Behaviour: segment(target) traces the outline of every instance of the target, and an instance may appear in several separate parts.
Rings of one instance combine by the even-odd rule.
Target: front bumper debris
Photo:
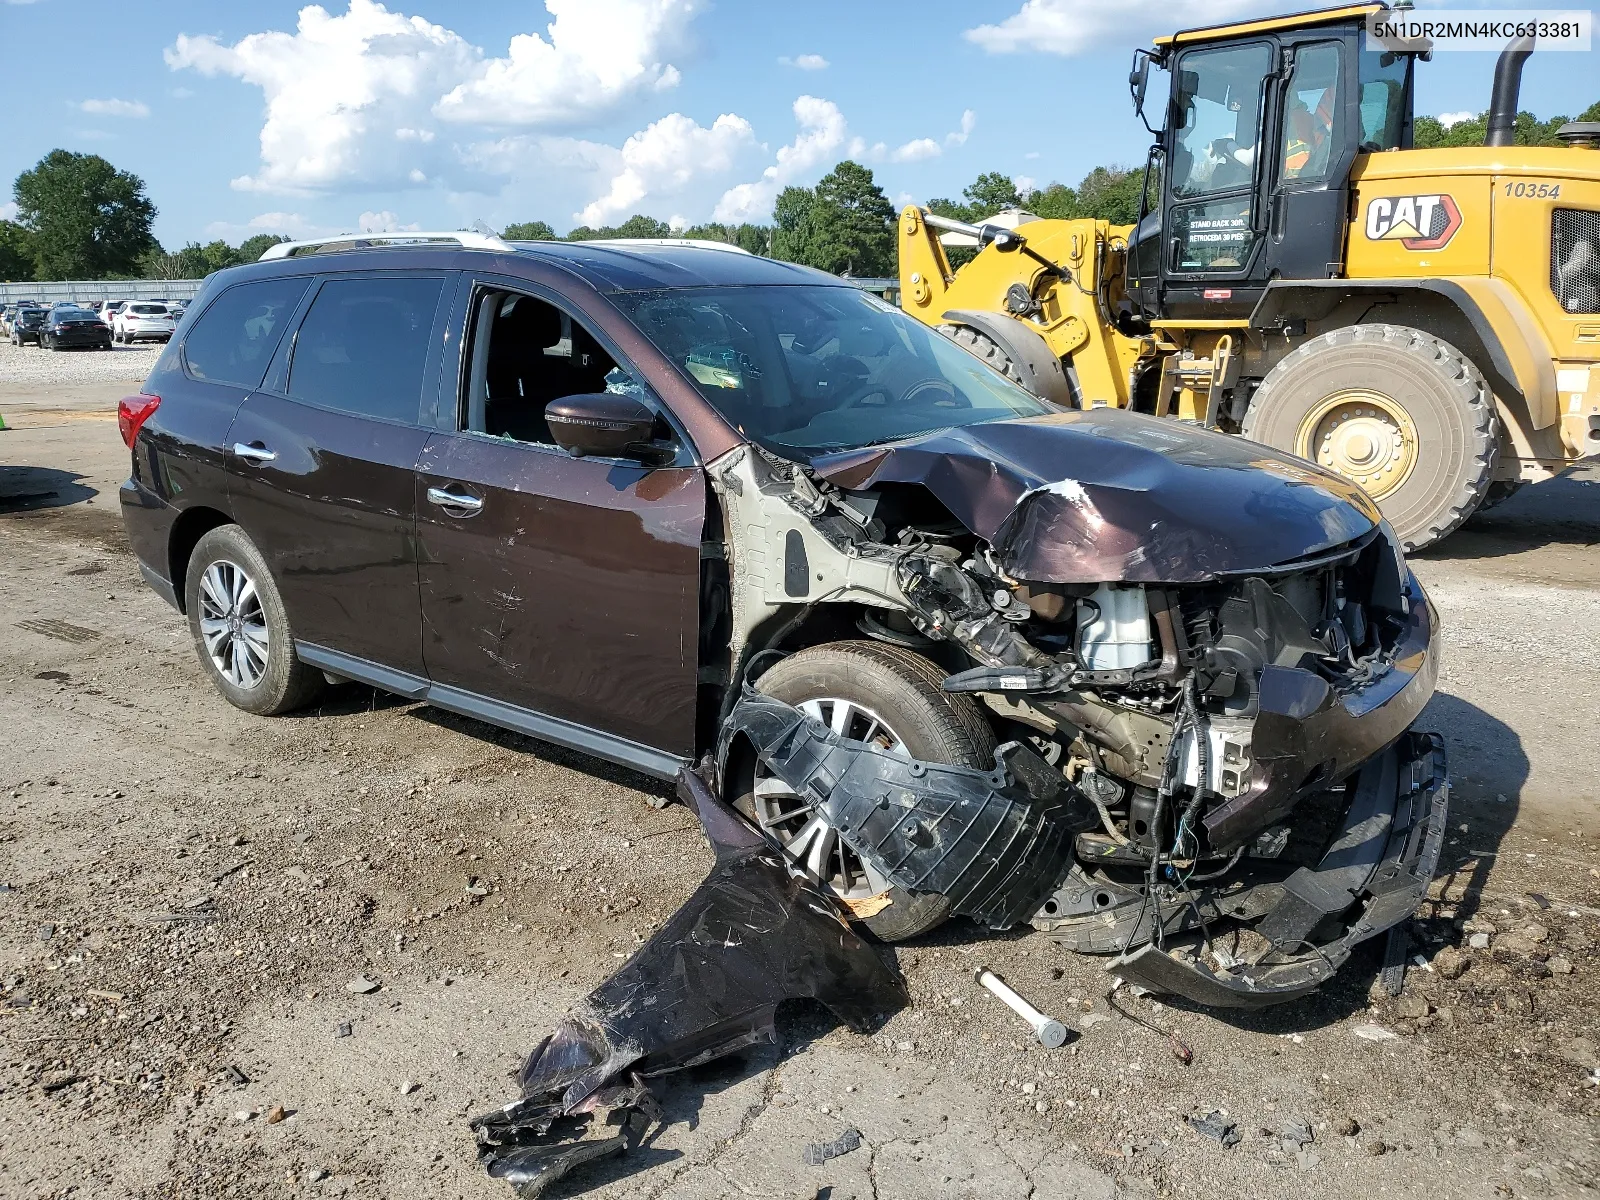
[[[1158,993],[1176,994],[1208,1006],[1238,1008],[1260,1007],[1299,998],[1328,980],[1350,956],[1355,946],[1412,916],[1435,875],[1448,817],[1449,782],[1443,740],[1437,734],[1409,733],[1359,771],[1342,829],[1317,867],[1300,867],[1283,882],[1284,897],[1255,928],[1271,946],[1253,960],[1215,970],[1201,959],[1197,946],[1165,951],[1151,942],[1110,962],[1107,970]],[[1321,925],[1332,918],[1344,922],[1342,935],[1318,944],[1311,939]]]
[[[660,1117],[645,1080],[776,1039],[773,1016],[780,1001],[813,998],[856,1032],[868,1032],[909,999],[905,983],[893,967],[850,929],[833,897],[789,872],[777,851],[716,798],[701,778],[686,769],[679,774],[678,794],[694,810],[716,853],[714,869],[679,911],[534,1050],[519,1073],[520,1099],[472,1121],[481,1161],[491,1176],[513,1183],[519,1196],[533,1196],[581,1164],[638,1145]]]
[[[837,831],[841,839],[893,883],[909,891],[941,893],[952,902],[952,910],[999,930],[1030,918],[1071,866],[1074,835],[1098,822],[1093,804],[1024,745],[1009,742],[998,749],[993,771],[912,760],[839,735],[793,706],[747,689],[724,724],[718,760],[726,763],[734,737],[745,736],[766,766]]]

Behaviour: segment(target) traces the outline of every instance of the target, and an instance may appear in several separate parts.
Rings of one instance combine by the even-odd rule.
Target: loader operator
[[[1318,177],[1325,171],[1332,145],[1334,88],[1330,85],[1323,90],[1314,111],[1307,106],[1303,92],[1294,92],[1285,125],[1284,154],[1282,177],[1286,179]]]

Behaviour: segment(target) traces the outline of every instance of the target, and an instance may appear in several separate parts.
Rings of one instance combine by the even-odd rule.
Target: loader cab
[[[1170,320],[1236,319],[1248,316],[1270,279],[1324,279],[1342,275],[1350,172],[1358,154],[1410,147],[1413,57],[1365,47],[1363,35],[1364,8],[1336,10],[1321,21],[1303,16],[1176,34],[1134,60],[1135,105],[1143,89],[1156,94],[1162,69],[1168,74],[1165,119],[1149,155],[1143,216],[1130,240],[1127,292],[1143,317]]]

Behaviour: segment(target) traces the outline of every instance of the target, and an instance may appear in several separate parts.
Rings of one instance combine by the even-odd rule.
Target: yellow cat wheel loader
[[[1477,509],[1600,451],[1600,122],[1566,124],[1560,148],[1529,148],[1512,144],[1520,76],[1532,43],[1514,42],[1497,61],[1485,147],[1412,150],[1413,76],[1420,53],[1387,50],[1365,39],[1365,21],[1386,6],[1366,4],[1176,33],[1136,52],[1129,82],[1139,116],[1159,71],[1167,74],[1169,97],[1147,161],[1141,220],[1131,228],[1094,220],[1041,220],[1015,213],[1016,228],[968,225],[907,206],[899,220],[900,303],[1042,397],[1072,408],[1109,405],[1202,423],[1302,456],[1353,479],[1372,495],[1409,550],[1445,537]],[[981,247],[970,263],[953,271],[940,238],[960,234]]]

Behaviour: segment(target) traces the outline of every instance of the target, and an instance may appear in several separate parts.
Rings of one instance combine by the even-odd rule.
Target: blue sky
[[[639,210],[667,220],[764,219],[779,186],[811,183],[846,155],[868,163],[894,201],[952,195],[988,169],[1039,183],[1076,181],[1095,164],[1141,162],[1148,137],[1130,112],[1125,79],[1131,48],[1172,27],[1301,7],[1235,0],[1180,6],[1156,0],[868,0],[779,3],[766,0],[547,0],[541,3],[339,0],[320,8],[261,0],[248,5],[169,0],[134,6],[0,0],[0,70],[7,110],[0,179],[7,182],[55,147],[100,154],[143,177],[160,212],[155,233],[168,246],[220,237],[236,242],[256,231],[308,235],[360,228],[450,228],[544,218],[562,232],[576,223],[614,223]],[[1574,114],[1600,98],[1600,76],[1591,53],[1536,56],[1525,77],[1522,105],[1542,115]],[[1420,69],[1419,113],[1475,112],[1487,106],[1493,54],[1441,54]]]

